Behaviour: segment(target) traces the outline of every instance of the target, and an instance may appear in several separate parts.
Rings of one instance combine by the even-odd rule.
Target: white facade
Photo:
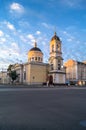
[[[53,77],[53,82],[56,84],[65,84],[65,80],[66,72],[65,67],[63,67],[63,61],[61,49],[61,42],[59,38],[56,34],[57,33],[55,33],[50,42],[50,56],[49,60],[50,68],[49,75],[52,75]]]

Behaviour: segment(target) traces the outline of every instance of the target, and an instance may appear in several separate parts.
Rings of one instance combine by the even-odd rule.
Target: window
[[[40,61],[40,57],[38,57],[38,61]]]
[[[58,65],[58,70],[62,69],[61,68],[61,65],[59,63]]]
[[[59,52],[60,51],[60,47],[61,48],[59,43],[58,43],[56,48]]]
[[[56,48],[58,51],[58,45],[57,43]]]
[[[51,64],[51,70],[53,70],[53,64]]]
[[[35,57],[36,62],[37,61],[37,57]]]
[[[62,69],[61,68],[61,62],[58,58],[58,70]]]
[[[26,72],[24,72],[24,80],[26,80]]]
[[[32,57],[31,61],[34,61],[34,57]]]
[[[54,52],[54,45],[52,45],[52,52]]]

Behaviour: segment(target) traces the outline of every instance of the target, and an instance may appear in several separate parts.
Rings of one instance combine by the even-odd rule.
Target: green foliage
[[[8,67],[7,71],[10,72],[11,72],[13,65],[10,64]]]
[[[18,75],[15,70],[13,72],[12,70],[9,74],[10,78],[11,76],[12,81],[16,80],[18,76]]]
[[[9,65],[7,70],[8,72],[9,77],[13,80],[12,81],[13,83],[15,79],[16,80],[18,76],[18,75],[15,70],[12,70],[13,66],[14,65]]]

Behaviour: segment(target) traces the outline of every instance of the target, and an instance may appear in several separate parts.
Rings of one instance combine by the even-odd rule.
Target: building
[[[63,65],[63,61],[61,47],[61,43],[60,38],[56,35],[56,31],[54,35],[51,39],[50,42],[50,50],[49,63],[44,63],[43,60],[43,52],[37,47],[37,43],[35,41],[34,46],[34,47],[29,50],[28,53],[28,62],[23,64],[14,64],[12,68],[12,70],[16,70],[16,72],[18,75],[18,77],[16,81],[17,83],[30,84],[42,84],[47,82],[47,81],[51,82],[55,84],[65,84],[66,75],[66,71],[64,66]]]
[[[9,78],[7,74],[7,71],[1,71],[0,74],[0,82],[1,84],[5,84],[9,83]]]
[[[67,82],[71,83],[69,84],[74,84],[85,85],[86,83],[86,62],[81,62],[70,59],[69,61],[68,59],[68,61],[64,63],[64,65],[66,68],[66,78]]]
[[[65,84],[65,78],[66,70],[64,66],[63,68],[63,61],[61,47],[61,43],[60,38],[56,35],[56,31],[54,35],[51,39],[50,44],[50,51],[49,66],[50,66],[49,75],[51,75],[53,78],[53,82],[56,84]]]

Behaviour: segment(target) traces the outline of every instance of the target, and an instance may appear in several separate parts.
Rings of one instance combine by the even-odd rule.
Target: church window
[[[51,64],[51,70],[53,70],[53,64]]]
[[[58,60],[58,70],[62,69],[61,68],[61,62],[62,61]]]
[[[60,50],[60,44],[57,44],[56,48],[59,52]]]
[[[59,63],[58,65],[58,70],[62,69],[61,68],[61,65]]]
[[[38,57],[38,61],[40,61],[40,57]]]
[[[34,57],[32,57],[31,61],[34,61]]]
[[[35,57],[36,62],[37,61],[37,57]]]

